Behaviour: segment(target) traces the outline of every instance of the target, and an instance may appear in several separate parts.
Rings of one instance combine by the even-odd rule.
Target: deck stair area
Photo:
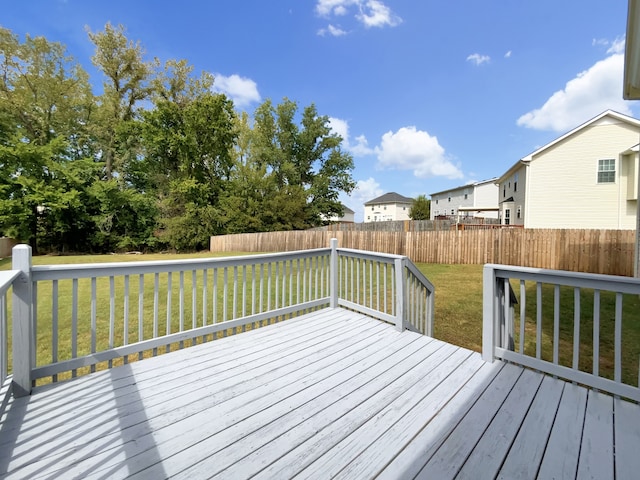
[[[626,368],[625,332],[629,322],[640,321],[625,305],[640,293],[640,282],[627,278],[582,275],[491,265],[485,266],[483,354],[433,339],[433,285],[404,257],[341,249],[334,243],[329,249],[200,261],[148,262],[93,266],[34,267],[17,252],[14,270],[0,274],[3,404],[0,426],[0,478],[274,478],[385,478],[506,478],[639,478],[640,413],[637,368]],[[570,339],[568,361],[556,349],[564,340],[559,306],[566,288],[575,300],[573,322],[583,322],[588,309],[589,329],[599,328],[585,348],[585,324]],[[51,358],[36,360],[33,324],[18,325],[25,312],[36,321],[37,339]],[[610,302],[614,304],[615,318],[600,318],[585,305]],[[614,352],[592,351],[593,337],[606,337],[611,333]],[[552,314],[527,312],[526,307],[542,305],[551,294]],[[60,301],[36,302],[37,310],[27,300],[41,295],[60,296]],[[21,345],[29,355],[8,349],[7,326],[12,324],[12,346]],[[103,328],[112,333],[106,346],[91,332]],[[109,305],[106,319],[95,312],[102,300]],[[66,335],[76,336],[75,348],[64,349]],[[62,304],[68,289],[69,306]]]

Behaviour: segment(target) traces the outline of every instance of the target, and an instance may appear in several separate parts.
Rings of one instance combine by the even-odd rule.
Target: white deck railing
[[[272,254],[219,258],[90,264],[31,266],[31,249],[21,244],[13,250],[14,268],[23,280],[17,288],[14,284],[13,323],[21,327],[14,329],[13,354],[13,377],[16,395],[26,394],[36,380],[47,377],[53,381],[121,363],[208,341],[320,308],[344,306],[395,324],[400,329],[407,328],[431,335],[433,325],[433,286],[406,257],[337,248],[335,238],[329,248]]]
[[[510,361],[617,395],[640,401],[639,354],[640,310],[639,305],[640,279],[634,278],[498,265],[485,265],[483,276],[483,358],[490,362],[497,358]]]
[[[15,280],[20,275],[19,271],[12,270],[8,271],[0,271],[0,417],[1,417],[11,394],[12,378],[9,374],[9,350],[10,346],[9,339],[9,326],[8,303],[9,293]]]

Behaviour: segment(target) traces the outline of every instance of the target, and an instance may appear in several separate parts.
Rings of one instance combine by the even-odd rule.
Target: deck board
[[[283,322],[57,384],[35,388],[31,396],[10,401],[0,424],[0,478],[221,478],[225,479],[342,478],[568,478],[632,478],[640,469],[637,447],[640,437],[640,406],[504,362],[484,363],[478,353],[407,331],[397,332],[394,326],[342,309],[325,309]]]

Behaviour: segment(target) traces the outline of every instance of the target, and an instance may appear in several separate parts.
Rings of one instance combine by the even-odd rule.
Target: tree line
[[[211,234],[303,229],[318,226],[344,211],[337,196],[353,191],[353,158],[341,148],[342,138],[330,129],[328,117],[320,115],[313,104],[300,110],[297,103],[285,97],[278,105],[267,99],[251,115],[236,110],[231,98],[211,90],[215,79],[206,71],[198,75],[186,60],[147,60],[142,45],[127,38],[124,27],[107,24],[102,31],[87,33],[96,50],[91,61],[103,78],[99,95],[95,93],[87,71],[59,43],[28,35],[22,40],[8,29],[0,27],[0,236],[10,236],[30,243],[35,250],[87,252],[176,250],[185,251],[206,248]]]

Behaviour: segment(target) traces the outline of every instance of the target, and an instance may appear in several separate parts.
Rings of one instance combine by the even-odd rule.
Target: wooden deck
[[[385,323],[341,309],[326,309],[278,324],[50,386],[38,387],[30,397],[11,400],[0,426],[0,472],[2,478],[229,478],[397,478],[445,478],[580,478],[638,478],[640,470],[640,406],[503,362],[484,363],[477,353],[407,331],[401,333]]]

